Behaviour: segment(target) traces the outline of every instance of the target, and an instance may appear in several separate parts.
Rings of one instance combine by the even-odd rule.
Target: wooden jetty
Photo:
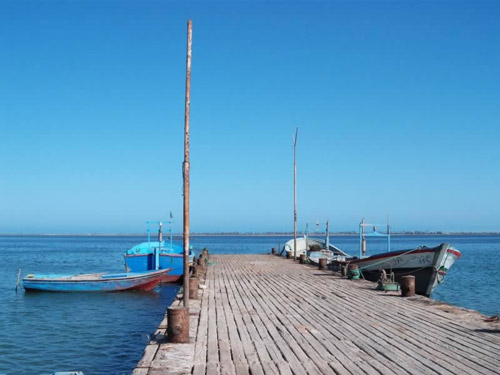
[[[171,344],[162,340],[166,327],[166,317],[159,327],[157,341],[150,342],[133,375],[204,374],[208,375],[243,374],[259,375],[268,374],[329,374],[336,375],[387,374],[442,374],[446,375],[473,374],[491,375],[500,373],[500,323],[485,322],[485,317],[476,312],[437,302],[422,296],[403,298],[396,292],[375,291],[375,284],[362,280],[348,280],[330,271],[320,271],[315,268],[271,255],[220,255],[211,257],[206,276],[200,280],[200,300],[190,302],[190,328],[191,344]]]

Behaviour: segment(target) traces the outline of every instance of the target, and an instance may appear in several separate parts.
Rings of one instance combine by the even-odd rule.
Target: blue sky
[[[499,186],[500,50],[500,6],[497,2],[317,1],[234,1],[230,2],[150,1],[3,1],[0,9],[0,232],[66,233],[71,232],[138,232],[144,230],[144,221],[167,217],[171,210],[176,220],[175,230],[181,231],[186,21],[193,19],[193,54],[191,128],[191,231],[284,231],[293,229],[293,151],[291,134],[298,125],[298,228],[330,218],[332,231],[355,230],[361,218],[383,223],[388,212],[394,229],[469,231],[499,230],[497,217],[500,210]]]

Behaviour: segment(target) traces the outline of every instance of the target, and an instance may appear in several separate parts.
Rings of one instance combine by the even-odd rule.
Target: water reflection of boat
[[[72,275],[43,275],[31,274],[23,278],[23,285],[26,290],[31,290],[55,292],[109,292],[139,290],[146,291],[153,289],[170,270],[166,269],[164,270],[137,273],[107,274],[100,273]]]

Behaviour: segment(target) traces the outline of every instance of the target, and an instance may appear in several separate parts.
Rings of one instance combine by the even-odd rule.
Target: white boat
[[[307,256],[310,262],[315,264],[319,264],[319,258],[327,258],[327,265],[335,260],[338,261],[346,261],[346,254],[337,249],[339,251],[335,251],[324,249],[319,250],[310,250],[307,252]],[[335,247],[332,244],[331,247]]]
[[[392,251],[361,258],[354,258],[350,260],[350,264],[356,264],[360,270],[364,278],[371,281],[378,281],[378,280],[383,269],[387,274],[394,273],[395,281],[401,283],[402,276],[409,275],[415,276],[415,292],[418,294],[429,296],[432,292],[443,280],[448,271],[457,259],[461,258],[461,254],[458,250],[446,243],[444,243],[438,246],[430,248],[431,247],[421,246],[416,249]]]
[[[335,260],[344,260],[350,256],[332,244],[328,244],[328,249],[325,241],[317,239],[312,239],[306,236],[296,238],[297,248],[296,256],[298,257],[302,254],[306,254],[309,260],[314,263],[319,263],[319,258],[327,258],[327,264]],[[287,250],[291,252],[292,257],[295,256],[294,247],[294,238],[285,243],[281,253],[286,254]]]

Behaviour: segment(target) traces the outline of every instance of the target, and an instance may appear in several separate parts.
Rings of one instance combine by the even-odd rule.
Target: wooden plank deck
[[[271,255],[213,255],[205,279],[199,282],[206,287],[200,291],[200,300],[192,302],[190,310],[191,344],[176,345],[162,342],[161,337],[166,327],[166,318],[159,327],[159,341],[148,344],[143,357],[134,371],[135,375],[201,374],[206,375],[330,374],[334,375],[387,374],[476,374],[487,375],[500,374],[500,323],[487,323],[479,313],[436,302],[424,297],[401,298],[398,293],[375,291],[373,282],[347,280],[329,271],[322,271]]]

